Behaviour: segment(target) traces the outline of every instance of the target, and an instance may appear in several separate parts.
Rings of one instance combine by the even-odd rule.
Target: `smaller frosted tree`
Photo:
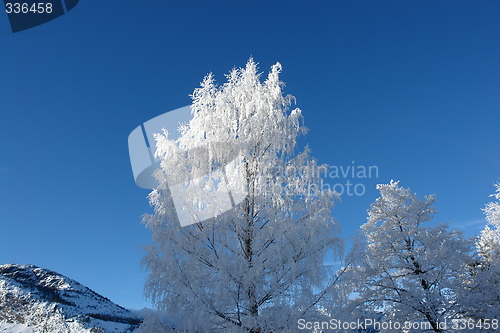
[[[500,228],[500,182],[495,185],[496,189],[496,193],[492,194],[491,196],[496,198],[497,200],[496,202],[492,202],[488,204],[484,210],[486,214],[488,222],[498,228]]]
[[[477,252],[479,257],[471,270],[472,278],[470,282],[470,295],[466,298],[469,302],[469,315],[476,319],[500,319],[500,217],[500,182],[496,186],[496,193],[490,195],[497,199],[497,201],[488,203],[484,210],[488,224],[482,232],[476,243]]]
[[[377,185],[381,195],[370,207],[368,217],[368,222],[361,227],[361,236],[354,246],[349,256],[353,263],[352,268],[357,279],[354,291],[360,296],[354,300],[359,309],[367,311],[379,310],[385,312],[384,321],[392,320],[401,323],[406,321],[427,323],[432,331],[442,332],[438,324],[446,319],[457,317],[460,311],[460,305],[458,297],[463,289],[460,277],[465,274],[465,264],[469,259],[471,244],[457,231],[448,231],[446,225],[426,226],[436,211],[433,205],[435,201],[434,196],[427,196],[422,201],[409,190],[398,186],[398,182],[390,181],[392,183]],[[401,332],[401,329],[396,329],[395,332]]]
[[[496,183],[496,193],[490,195],[497,199],[497,201],[488,203],[484,210],[489,225],[482,231],[481,236],[477,244],[479,255],[489,264],[498,266],[500,263],[500,183]]]

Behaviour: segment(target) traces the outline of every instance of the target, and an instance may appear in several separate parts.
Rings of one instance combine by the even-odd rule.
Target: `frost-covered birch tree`
[[[500,182],[496,186],[496,193],[492,194],[496,201],[488,203],[484,210],[488,224],[481,233],[476,243],[477,252],[479,257],[471,268],[472,279],[469,282],[470,293],[467,297],[468,313],[470,317],[479,320],[491,320],[495,319],[500,320]]]
[[[446,225],[426,226],[436,211],[433,205],[435,201],[434,196],[427,196],[422,201],[408,189],[399,187],[397,182],[376,186],[381,195],[371,206],[368,213],[368,222],[361,227],[360,240],[356,242],[348,258],[352,260],[353,278],[357,278],[354,290],[359,297],[353,300],[360,309],[384,311],[384,321],[392,321],[400,324],[421,322],[428,324],[431,331],[439,332],[444,331],[438,325],[446,319],[451,323],[450,319],[460,317],[461,307],[459,296],[463,294],[462,278],[466,272],[465,268],[470,259],[471,243],[458,231],[448,231]],[[405,331],[402,327],[392,331],[397,332]]]
[[[157,135],[156,151],[161,160],[161,167],[155,175],[161,185],[148,195],[155,214],[145,216],[144,222],[153,233],[153,244],[147,248],[143,263],[147,270],[146,295],[160,308],[170,315],[179,331],[270,332],[285,332],[296,326],[299,316],[314,315],[323,288],[331,275],[323,263],[327,251],[339,252],[342,243],[337,236],[338,227],[331,214],[336,195],[328,189],[321,189],[319,175],[310,171],[318,166],[307,148],[296,154],[297,137],[305,132],[300,108],[290,109],[294,101],[293,96],[284,96],[282,90],[284,85],[279,79],[281,64],[275,64],[263,83],[255,63],[251,58],[244,68],[232,70],[227,76],[227,82],[219,87],[210,73],[192,95],[192,120],[180,128],[180,138],[171,141],[168,131]],[[231,199],[232,209],[221,208],[216,216],[182,228],[178,223],[179,204],[173,200],[170,186],[185,180],[197,178],[198,191],[191,192],[185,186],[184,207],[215,212],[218,208],[228,206],[215,193],[224,186],[231,189],[239,188],[239,200]],[[218,179],[199,176],[219,169],[228,159],[227,154],[238,157],[240,168],[226,169]],[[192,207],[202,193],[212,199],[212,206],[198,202]],[[193,212],[188,209],[180,213]],[[196,173],[200,168],[205,171]]]

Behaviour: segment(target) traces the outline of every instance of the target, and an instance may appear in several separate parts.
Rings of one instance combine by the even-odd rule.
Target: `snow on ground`
[[[22,324],[1,323],[0,324],[0,333],[34,333],[34,329],[30,328],[23,324]]]

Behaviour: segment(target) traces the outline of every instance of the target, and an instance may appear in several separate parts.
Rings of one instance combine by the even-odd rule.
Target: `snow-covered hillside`
[[[23,324],[4,323],[0,323],[0,333],[34,333],[34,329],[30,328]]]
[[[128,310],[119,306],[76,281],[52,271],[32,265],[5,264],[0,266],[0,332],[61,332],[90,332],[94,333],[121,332],[133,332],[138,326],[141,321]]]

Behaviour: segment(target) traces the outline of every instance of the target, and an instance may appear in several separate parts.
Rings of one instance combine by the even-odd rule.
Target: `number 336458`
[[[48,13],[48,14],[52,13],[52,3],[48,2],[49,3],[33,3],[30,7],[30,4],[26,3],[6,3],[6,11],[8,15],[12,13],[16,14],[21,13],[25,14],[30,13],[34,13],[39,14]]]

